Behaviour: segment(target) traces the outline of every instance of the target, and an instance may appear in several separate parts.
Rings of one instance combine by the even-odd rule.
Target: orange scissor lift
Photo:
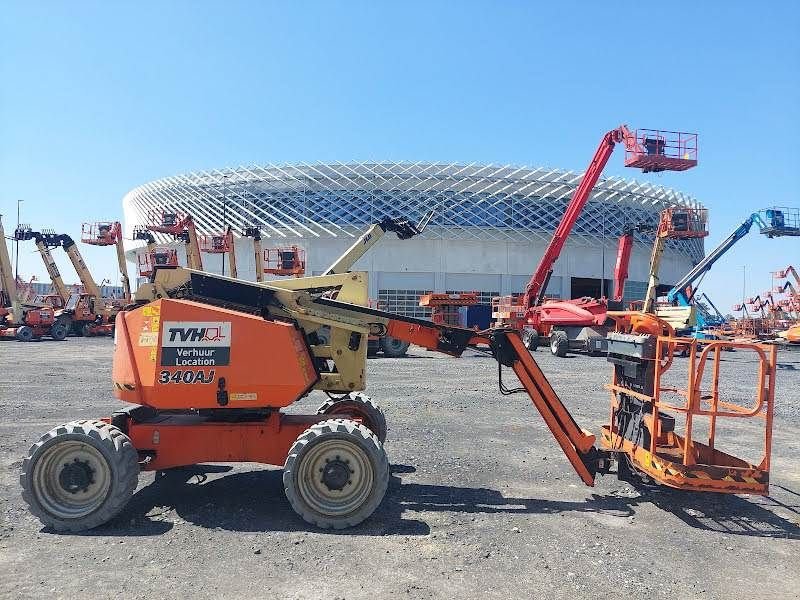
[[[461,317],[461,308],[471,306],[477,305],[479,301],[478,292],[472,292],[450,293],[431,293],[420,296],[419,307],[426,307],[431,309],[431,319],[433,323],[443,325],[462,327],[466,326]]]

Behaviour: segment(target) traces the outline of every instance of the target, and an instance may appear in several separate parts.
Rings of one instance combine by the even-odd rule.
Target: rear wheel
[[[137,485],[139,469],[137,453],[128,436],[116,427],[101,421],[75,421],[53,429],[40,438],[32,447],[23,462],[20,480],[23,488],[23,498],[34,515],[45,525],[59,531],[80,531],[90,529],[106,523],[119,513],[132,495]]]
[[[301,434],[290,449],[284,468],[283,479],[286,496],[295,511],[306,521],[322,528],[341,529],[357,525],[370,516],[380,504],[387,489],[389,474],[388,459],[381,443],[369,429],[352,421],[344,419],[332,419],[314,425]]]
[[[539,335],[537,330],[533,329],[524,329],[522,333],[522,340],[526,348],[531,351],[536,351],[539,346]]]
[[[362,393],[354,392],[341,399],[329,399],[317,409],[317,414],[328,415],[341,415],[354,416],[360,418],[365,426],[372,431],[382,444],[384,443],[387,435],[387,426],[385,416],[381,409],[374,403],[370,397]]]
[[[66,338],[68,330],[67,326],[63,323],[57,320],[51,327],[49,331],[49,336],[54,340],[58,341],[62,341]]]
[[[383,352],[384,356],[391,358],[397,358],[405,355],[410,345],[409,343],[389,336],[383,336],[380,341],[380,346]]]
[[[34,338],[34,333],[33,329],[29,326],[22,326],[17,329],[16,334],[16,340],[24,342],[31,342]]]
[[[86,323],[81,326],[81,336],[86,337],[92,336],[92,331],[91,326],[87,323]]]
[[[569,340],[567,334],[562,331],[555,331],[551,333],[550,340],[550,347],[552,355],[559,357],[566,357],[569,347]]]

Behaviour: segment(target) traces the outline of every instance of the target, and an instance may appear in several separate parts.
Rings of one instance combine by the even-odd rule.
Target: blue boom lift
[[[775,207],[753,213],[729,236],[668,291],[667,300],[670,305],[698,308],[694,298],[697,288],[696,282],[701,279],[722,256],[740,240],[748,234],[754,224],[758,225],[760,233],[770,238],[788,236],[800,236],[800,210],[795,208]],[[694,323],[689,323],[687,329],[676,333],[699,338],[708,337],[703,331],[709,327],[720,325],[719,319],[705,310],[697,310]]]

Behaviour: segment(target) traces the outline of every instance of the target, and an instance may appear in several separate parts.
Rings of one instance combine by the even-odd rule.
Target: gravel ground
[[[800,590],[800,412],[796,390],[800,387],[800,352],[781,352],[778,376],[771,495],[757,498],[636,489],[608,475],[588,489],[577,478],[529,401],[522,394],[503,398],[497,391],[496,362],[478,354],[457,360],[412,348],[410,358],[369,360],[369,392],[385,409],[390,427],[387,445],[393,473],[386,499],[372,518],[355,529],[337,533],[313,530],[294,515],[283,495],[280,470],[253,465],[213,465],[157,480],[143,473],[137,493],[125,511],[108,525],[83,535],[58,535],[44,529],[27,511],[19,493],[18,470],[27,448],[50,427],[73,419],[106,416],[118,405],[110,391],[111,340],[86,338],[56,343],[0,343],[0,504],[0,596],[18,598],[170,597],[379,598],[580,598],[609,593],[617,598],[799,598]],[[602,388],[611,371],[603,358],[554,358],[542,349],[534,355],[582,427],[596,431],[608,413],[607,393]],[[742,399],[754,371],[740,353],[727,355],[721,375],[727,394]],[[748,457],[757,455],[759,440],[746,442],[746,427],[723,429]],[[291,409],[312,412],[324,397],[314,393]],[[686,363],[676,358],[676,371]]]

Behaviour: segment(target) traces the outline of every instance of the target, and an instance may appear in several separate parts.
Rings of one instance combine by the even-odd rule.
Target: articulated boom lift
[[[748,234],[755,223],[761,233],[769,238],[800,235],[800,228],[792,216],[796,214],[796,209],[782,208],[770,208],[753,213],[723,241],[671,288],[667,294],[667,306],[657,307],[656,315],[669,321],[678,332],[702,338],[706,337],[702,330],[715,323],[709,321],[709,316],[700,311],[691,310],[696,307],[693,301],[700,280],[710,271],[714,264],[738,242]],[[675,311],[675,307],[682,307],[682,310]]]
[[[148,215],[148,223],[144,226],[148,231],[171,235],[173,239],[183,241],[186,249],[187,266],[193,269],[202,270],[202,261],[198,236],[193,217],[171,210],[165,211],[151,211]]]
[[[56,318],[67,330],[79,335],[110,335],[113,330],[113,320],[117,310],[103,298],[100,288],[95,282],[74,240],[68,235],[43,230],[42,232],[34,231],[28,226],[21,226],[15,233],[15,238],[21,241],[34,239],[57,294],[43,297],[56,309]],[[84,290],[72,294],[64,284],[49,248],[62,247],[73,265]]]
[[[374,512],[386,493],[390,466],[383,447],[387,429],[383,412],[363,393],[367,335],[386,335],[457,357],[468,347],[490,354],[498,363],[501,394],[527,393],[580,478],[589,486],[616,461],[620,477],[646,476],[661,484],[684,490],[767,494],[776,353],[755,344],[735,344],[738,349],[753,351],[760,366],[754,405],[745,408],[720,400],[717,377],[704,389],[704,368],[719,369],[720,350],[734,344],[713,341],[699,354],[696,341],[690,340],[689,383],[681,404],[662,396],[661,376],[671,367],[673,338],[668,325],[649,315],[614,313],[621,331],[612,335],[609,359],[614,365],[611,420],[602,430],[601,446],[575,422],[514,330],[500,329],[479,332],[396,315],[343,300],[348,291],[329,276],[284,280],[281,287],[244,281],[178,268],[158,269],[142,295],[158,299],[119,314],[112,376],[116,396],[130,405],[105,419],[73,422],[51,430],[35,444],[22,466],[23,495],[36,517],[57,530],[76,531],[95,527],[116,516],[136,489],[139,470],[161,470],[204,462],[258,462],[284,466],[283,481],[289,503],[303,519],[320,527],[338,529],[356,525]],[[748,418],[764,420],[764,458],[755,465],[715,449],[715,423],[722,418]],[[329,398],[314,415],[289,414],[281,411],[313,390],[327,391]],[[707,417],[712,423],[707,444],[691,437],[692,423]],[[502,381],[503,366],[513,370],[522,387],[510,390]],[[321,345],[311,333],[323,324],[331,329],[331,343]],[[365,294],[366,281],[348,273],[350,292]],[[676,433],[675,416],[686,418],[685,436]]]
[[[145,252],[137,252],[137,264],[139,276],[148,278],[152,276],[156,266],[165,267],[176,267],[179,265],[176,249],[164,246],[159,247],[152,232],[145,227],[139,226],[135,226],[133,232],[133,239],[147,242]]]
[[[707,210],[684,207],[672,207],[662,211],[650,261],[648,285],[644,300],[643,311],[649,313],[654,312],[659,282],[659,274],[661,259],[668,239],[681,239],[702,238],[708,236],[707,223]]]
[[[120,222],[97,222],[95,223],[83,223],[82,228],[81,241],[89,245],[106,246],[115,246],[118,262],[118,267],[120,274],[123,289],[124,301],[129,302],[131,298],[131,288],[129,279],[124,251],[124,243],[122,231],[122,226]]]
[[[498,302],[500,309],[494,316],[498,325],[509,323],[516,328],[523,330],[526,346],[531,349],[538,347],[540,336],[550,334],[551,352],[564,357],[570,344],[592,351],[596,349],[593,342],[604,339],[605,331],[600,330],[606,322],[607,303],[605,299],[584,298],[569,300],[544,302],[546,290],[556,262],[573,227],[589,199],[591,193],[617,144],[625,144],[625,166],[639,168],[645,172],[684,171],[697,165],[697,134],[651,130],[631,131],[625,124],[605,134],[572,198],[518,304],[509,297]]]
[[[46,336],[58,341],[62,340],[67,336],[67,331],[56,319],[54,309],[49,304],[23,303],[19,297],[15,278],[12,272],[12,268],[5,239],[5,235],[1,218],[0,220],[0,337],[5,338],[13,337],[20,341],[28,342]]]

